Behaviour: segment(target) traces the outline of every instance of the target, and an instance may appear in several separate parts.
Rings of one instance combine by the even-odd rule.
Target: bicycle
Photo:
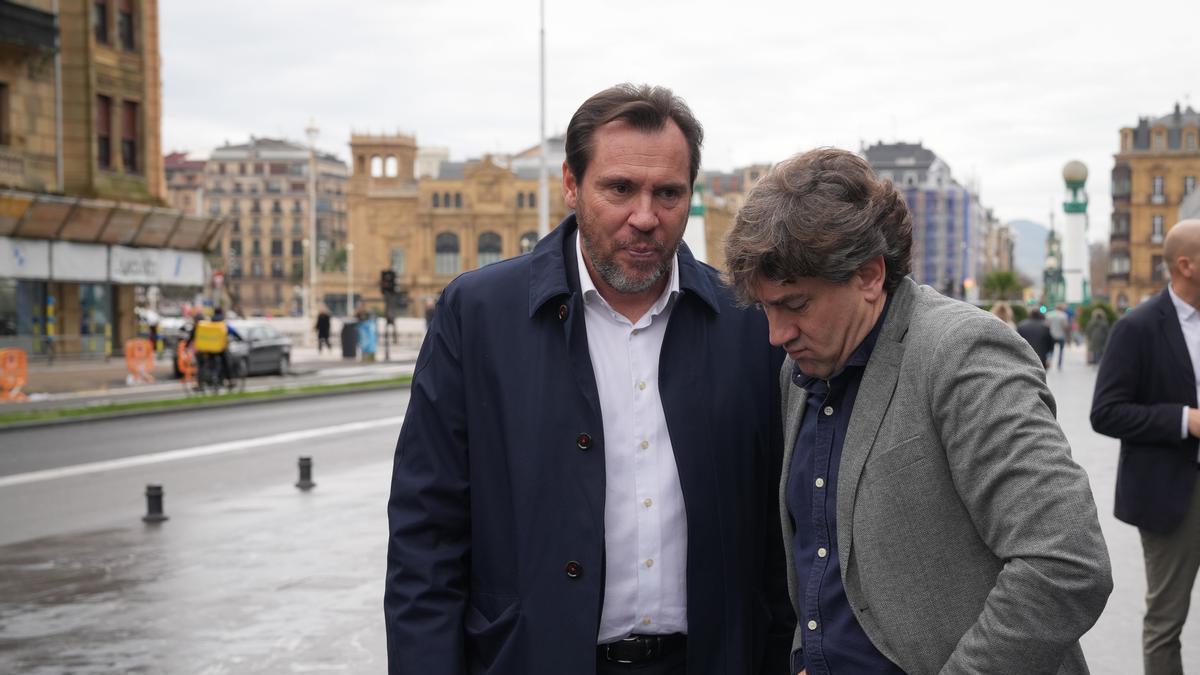
[[[245,391],[247,373],[245,360],[241,359],[231,360],[228,364],[227,373],[221,362],[228,357],[220,353],[208,353],[197,359],[198,365],[196,376],[196,387],[198,392],[206,394],[219,394],[223,390],[230,393]]]

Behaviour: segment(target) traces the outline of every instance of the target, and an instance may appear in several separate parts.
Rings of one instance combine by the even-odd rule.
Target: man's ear
[[[578,194],[578,181],[565,160],[562,166],[562,180],[564,200],[565,205],[572,210],[576,209]]]
[[[881,254],[863,264],[855,273],[855,280],[859,287],[864,293],[867,300],[874,301],[883,296],[883,286],[886,273],[886,265]]]

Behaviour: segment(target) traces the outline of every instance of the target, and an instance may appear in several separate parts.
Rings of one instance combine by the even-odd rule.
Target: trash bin
[[[344,359],[353,360],[357,358],[358,340],[359,333],[357,321],[347,320],[342,324],[341,339],[342,355]]]

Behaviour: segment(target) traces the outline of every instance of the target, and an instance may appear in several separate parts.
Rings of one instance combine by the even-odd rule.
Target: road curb
[[[119,419],[127,419],[192,410],[213,410],[245,405],[254,405],[278,402],[282,400],[300,400],[387,390],[409,388],[411,384],[393,382],[332,391],[290,393],[286,390],[280,392],[275,396],[203,404],[168,406],[157,408],[85,415],[42,420],[19,421],[0,425],[0,432],[56,426]]]

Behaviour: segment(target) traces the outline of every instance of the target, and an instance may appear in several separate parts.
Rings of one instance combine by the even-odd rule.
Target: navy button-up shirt
[[[801,614],[798,618],[803,636],[803,648],[794,659],[795,671],[805,668],[810,675],[873,674],[903,674],[902,670],[892,663],[875,648],[857,621],[844,590],[838,557],[836,508],[838,473],[843,444],[862,377],[890,304],[890,299],[872,330],[851,356],[844,368],[827,381],[803,375],[797,367],[792,381],[807,391],[808,396],[792,459],[787,489],[787,504],[797,532],[793,542]]]

